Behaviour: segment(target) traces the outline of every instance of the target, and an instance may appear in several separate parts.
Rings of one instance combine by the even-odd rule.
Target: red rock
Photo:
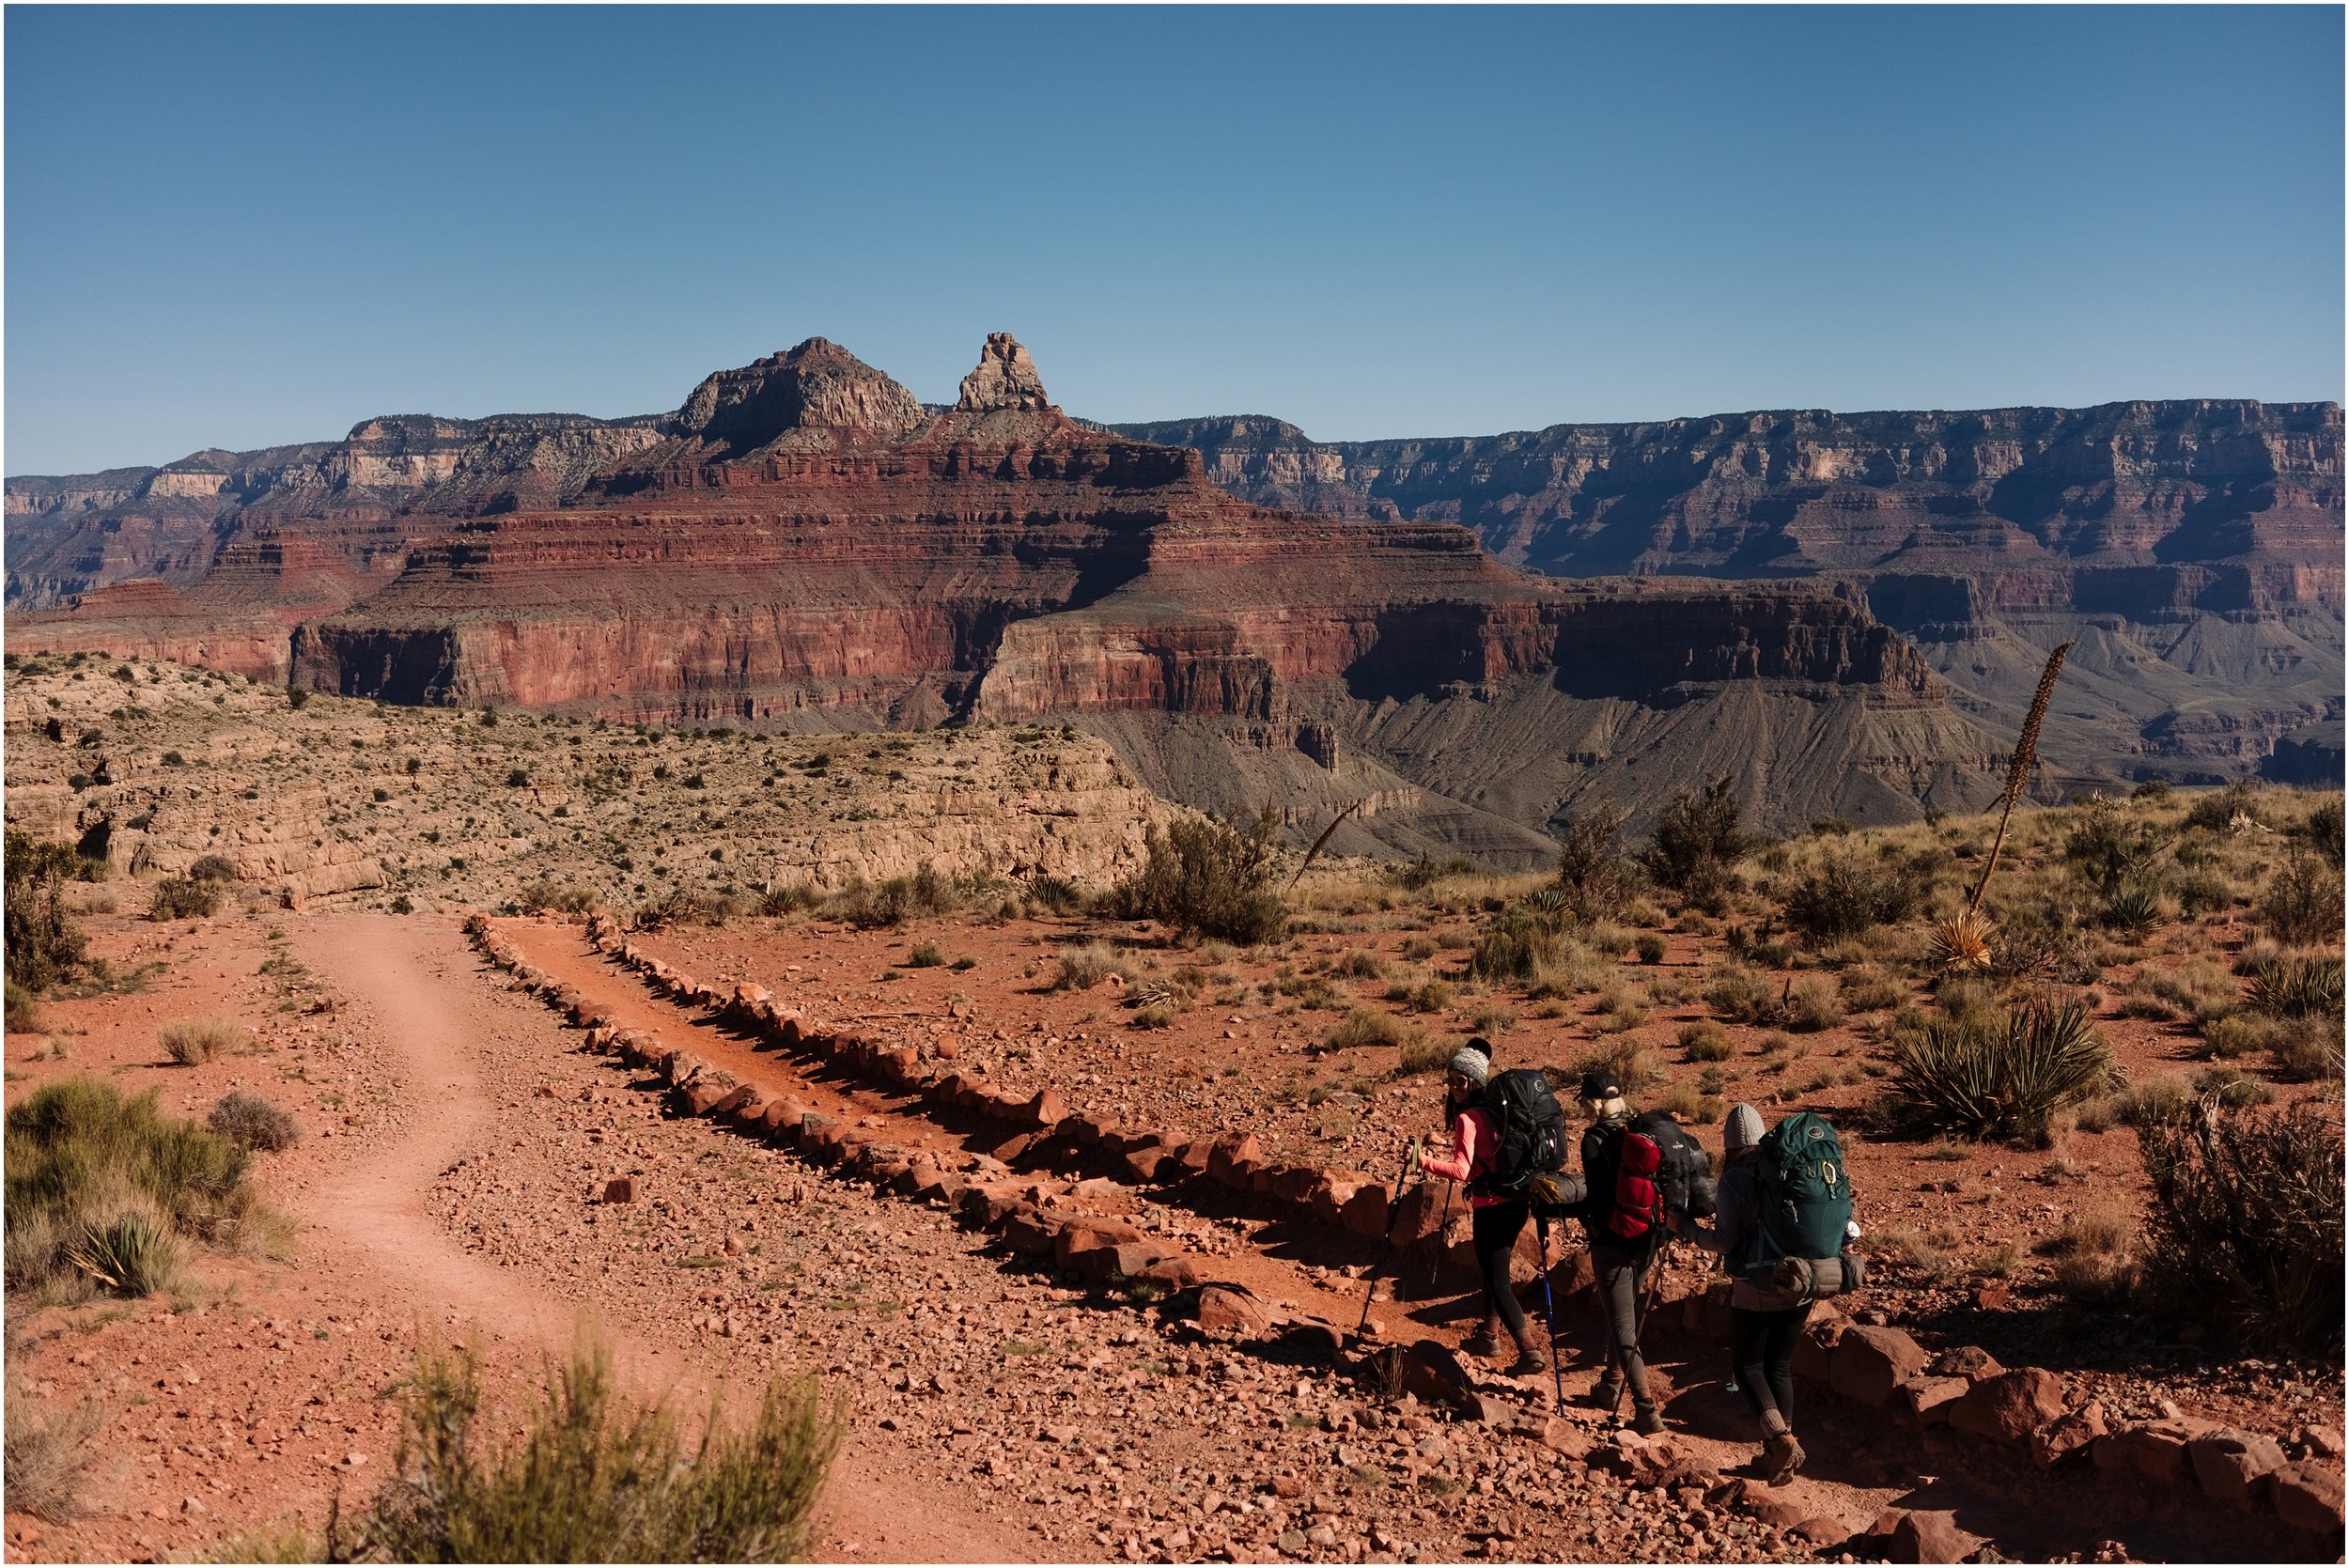
[[[1949,1405],[1967,1392],[1971,1386],[1965,1377],[1924,1374],[1913,1377],[1902,1384],[1896,1391],[1893,1403],[1924,1425],[1938,1425],[1947,1421]]]
[[[1144,1240],[1111,1243],[1071,1254],[1068,1265],[1085,1279],[1098,1282],[1143,1278],[1145,1270],[1169,1256],[1166,1249],[1159,1243]]]
[[[1017,1135],[992,1147],[988,1152],[990,1157],[1006,1165],[1015,1163],[1043,1141],[1041,1135],[1034,1132],[1024,1132]]]
[[[1551,1416],[1542,1425],[1541,1439],[1545,1446],[1569,1459],[1580,1460],[1591,1453],[1597,1445],[1596,1436],[1591,1431],[1562,1417]]]
[[[701,1113],[716,1119],[724,1119],[746,1105],[754,1105],[758,1101],[759,1092],[754,1085],[738,1084],[723,1093]]]
[[[677,1092],[680,1109],[690,1115],[698,1117],[710,1114],[723,1102],[739,1091],[738,1086],[729,1086],[718,1082],[705,1080],[692,1083]]]
[[[1040,1091],[1021,1106],[1019,1119],[1024,1125],[1040,1130],[1055,1128],[1068,1116],[1067,1110],[1058,1094],[1049,1089]]]
[[[1208,1156],[1206,1172],[1211,1179],[1221,1185],[1248,1190],[1255,1169],[1263,1160],[1256,1139],[1251,1134],[1235,1141],[1221,1141],[1211,1146]]]
[[[2322,1532],[2339,1541],[2344,1526],[2342,1471],[2340,1467],[2310,1460],[2282,1465],[2269,1475],[2271,1493],[2277,1514],[2286,1523],[2299,1529]]]
[[[1979,1381],[1999,1375],[2007,1370],[1984,1350],[1976,1345],[1962,1345],[1943,1351],[1934,1358],[1930,1370],[1937,1376],[1966,1378],[1970,1381]]]
[[[2035,1430],[2029,1440],[2032,1463],[2042,1469],[2050,1468],[2065,1459],[2083,1453],[2108,1431],[2102,1403],[2092,1400],[2078,1410],[2063,1415]]]
[[[1941,1511],[1913,1511],[1904,1513],[1891,1529],[1888,1555],[1895,1563],[1956,1563],[1982,1546],[1983,1539],[1958,1528],[1952,1514]]]
[[[604,1188],[603,1200],[606,1203],[616,1204],[631,1203],[636,1200],[638,1193],[637,1180],[630,1175],[610,1179]]]
[[[1025,1205],[1033,1205],[1015,1187],[1004,1183],[983,1183],[971,1186],[960,1196],[957,1203],[957,1211],[965,1220],[983,1229],[990,1229],[1003,1222],[1007,1216]]]
[[[1003,1216],[1000,1234],[1006,1247],[1014,1253],[1028,1256],[1038,1256],[1053,1253],[1063,1226],[1057,1220],[1022,1204],[1008,1211]]]
[[[1119,1220],[1089,1217],[1069,1220],[1064,1225],[1055,1246],[1055,1259],[1065,1265],[1070,1265],[1073,1255],[1084,1251],[1113,1247],[1143,1240],[1143,1234],[1135,1226]]]
[[[1850,1328],[1839,1340],[1829,1355],[1829,1385],[1840,1394],[1871,1405],[1883,1405],[1902,1383],[1923,1369],[1928,1359],[1927,1354],[1906,1333],[1896,1328],[1862,1326]]]
[[[1383,1183],[1371,1182],[1358,1188],[1347,1199],[1338,1216],[1338,1222],[1350,1234],[1368,1239],[1385,1239],[1392,1215],[1388,1190]]]
[[[1840,1543],[1849,1538],[1852,1532],[1832,1515],[1815,1514],[1801,1520],[1791,1528],[1791,1532],[1817,1545],[1824,1546]]]
[[[2123,1429],[2096,1441],[2092,1447],[2092,1458],[2099,1469],[2131,1470],[2165,1486],[2186,1483],[2193,1472],[2186,1447],[2195,1437],[2211,1429],[2208,1422],[2182,1419],[2157,1421]]]
[[[1969,1391],[1948,1405],[1950,1424],[1979,1436],[2008,1443],[2024,1444],[2033,1431],[2066,1413],[2061,1380],[2044,1369],[2027,1367],[1975,1384]]]
[[[2270,1436],[2232,1428],[2223,1428],[2193,1438],[2186,1446],[2189,1459],[2204,1493],[2218,1501],[2241,1503],[2252,1499],[2263,1478],[2281,1467],[2286,1461],[2279,1445]]]
[[[1198,1264],[1188,1256],[1174,1254],[1159,1258],[1136,1271],[1136,1278],[1171,1290],[1184,1290],[1202,1283],[1204,1276]]]
[[[1794,1375],[1809,1380],[1827,1382],[1831,1379],[1831,1352],[1850,1324],[1840,1317],[1821,1319],[1814,1314],[1813,1320],[1806,1325],[1795,1343],[1792,1368]]]
[[[1144,1184],[1156,1183],[1168,1173],[1181,1172],[1181,1166],[1170,1151],[1155,1146],[1133,1150],[1122,1157],[1120,1163],[1133,1181]]]
[[[1197,1318],[1203,1329],[1234,1332],[1244,1338],[1260,1338],[1269,1333],[1274,1320],[1268,1308],[1243,1285],[1218,1283],[1202,1287]]]

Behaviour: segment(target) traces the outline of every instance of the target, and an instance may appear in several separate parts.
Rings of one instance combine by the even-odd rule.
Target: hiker
[[[1610,1068],[1586,1071],[1579,1092],[1594,1121],[1581,1138],[1581,1157],[1588,1194],[1580,1214],[1588,1238],[1598,1297],[1607,1319],[1609,1366],[1590,1394],[1593,1405],[1613,1411],[1626,1385],[1634,1401],[1633,1430],[1645,1436],[1664,1428],[1640,1347],[1639,1296],[1663,1231],[1649,1216],[1626,1213],[1622,1206],[1621,1155],[1632,1113],[1619,1077]],[[1642,1186],[1656,1174],[1653,1167],[1639,1174]]]
[[[1741,1102],[1731,1109],[1723,1123],[1724,1169],[1719,1184],[1718,1215],[1712,1227],[1680,1216],[1671,1221],[1676,1233],[1722,1256],[1732,1275],[1732,1365],[1736,1384],[1760,1423],[1765,1439],[1760,1469],[1770,1485],[1783,1484],[1800,1469],[1806,1454],[1791,1430],[1793,1411],[1792,1362],[1799,1334],[1809,1315],[1816,1288],[1787,1290],[1773,1281],[1764,1257],[1777,1255],[1764,1222],[1764,1124],[1756,1109]],[[1831,1283],[1843,1289],[1860,1281],[1839,1274]],[[1802,1273],[1814,1281],[1819,1271],[1806,1265]],[[1803,1115],[1788,1121],[1808,1123],[1817,1119]],[[1847,1186],[1842,1213],[1848,1216]]]
[[[1482,1278],[1486,1306],[1482,1327],[1463,1348],[1470,1355],[1490,1358],[1500,1354],[1496,1325],[1504,1325],[1518,1352],[1506,1375],[1524,1376],[1540,1373],[1546,1362],[1533,1344],[1528,1319],[1517,1297],[1511,1278],[1511,1258],[1532,1211],[1520,1177],[1514,1191],[1493,1189],[1493,1179],[1501,1171],[1502,1127],[1486,1096],[1492,1080],[1489,1042],[1477,1037],[1458,1050],[1447,1063],[1445,1109],[1452,1134],[1450,1154],[1440,1156],[1431,1149],[1421,1156],[1421,1169],[1425,1174],[1469,1184],[1473,1251]]]

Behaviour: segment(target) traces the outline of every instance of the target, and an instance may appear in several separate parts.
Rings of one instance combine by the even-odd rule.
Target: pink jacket
[[[1439,1157],[1431,1150],[1422,1154],[1421,1166],[1424,1173],[1465,1184],[1490,1172],[1498,1141],[1488,1112],[1481,1107],[1462,1111],[1453,1122],[1454,1147],[1449,1157]],[[1470,1207],[1489,1206],[1508,1201],[1502,1197],[1470,1194]]]

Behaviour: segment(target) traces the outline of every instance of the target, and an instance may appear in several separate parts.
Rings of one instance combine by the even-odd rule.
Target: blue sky
[[[167,460],[194,449],[332,438],[372,413],[668,410],[706,373],[821,334],[936,400],[948,397],[990,329],[1019,334],[1066,410],[1112,421],[1252,411],[1289,417],[1321,439],[1452,434],[1766,408],[1968,407],[2196,396],[2341,399],[2343,375],[2343,12],[2338,8],[139,8],[13,7],[6,11],[6,470],[14,474]]]

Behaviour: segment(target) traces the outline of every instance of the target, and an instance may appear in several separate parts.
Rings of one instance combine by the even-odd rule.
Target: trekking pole
[[[1392,1250],[1395,1215],[1392,1213],[1382,1239],[1382,1245],[1368,1275],[1368,1286],[1357,1327],[1358,1336],[1364,1330],[1375,1296],[1377,1278]],[[1404,1158],[1404,1168],[1398,1177],[1394,1189],[1397,1208],[1415,1164],[1419,1149],[1419,1141],[1415,1137],[1407,1147]]]
[[[1547,1217],[1536,1215],[1535,1221],[1542,1276],[1545,1289],[1546,1323],[1549,1339],[1549,1357],[1553,1374],[1553,1385],[1557,1410],[1562,1415],[1564,1411],[1562,1374],[1559,1361],[1555,1317],[1554,1291],[1547,1251]]]
[[[1663,1263],[1672,1244],[1672,1238],[1667,1236],[1649,1272],[1644,1290],[1634,1300],[1634,1340],[1624,1358],[1622,1375],[1610,1411],[1610,1420],[1618,1418],[1624,1395],[1629,1387],[1629,1364],[1632,1358],[1643,1358],[1641,1348],[1644,1331],[1644,1324],[1660,1283]]]

